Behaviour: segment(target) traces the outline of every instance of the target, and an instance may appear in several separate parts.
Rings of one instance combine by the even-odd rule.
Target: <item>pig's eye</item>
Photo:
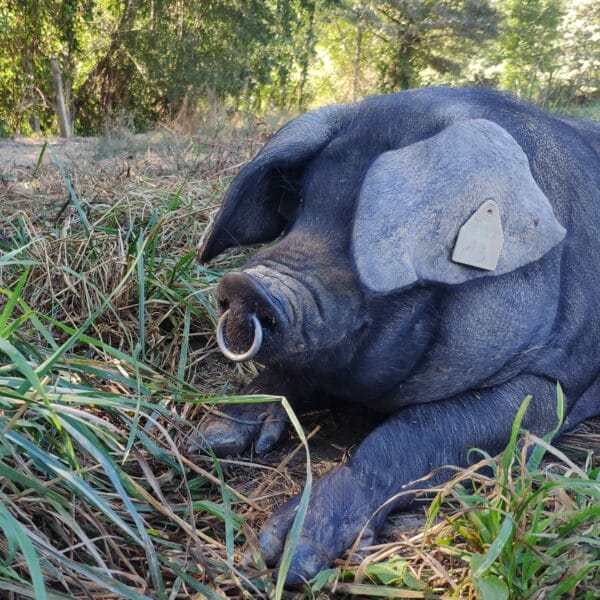
[[[287,195],[281,198],[278,209],[278,213],[289,223],[293,222],[297,216],[298,210],[302,204],[302,199],[298,196]]]

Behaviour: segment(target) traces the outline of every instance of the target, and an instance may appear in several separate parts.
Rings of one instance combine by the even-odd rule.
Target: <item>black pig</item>
[[[221,320],[218,332],[223,351],[236,361],[255,356],[266,367],[245,392],[285,395],[292,404],[329,395],[389,413],[389,419],[367,436],[347,463],[315,484],[299,545],[287,579],[291,584],[312,576],[348,548],[367,521],[365,543],[373,540],[390,509],[403,507],[410,499],[405,495],[369,520],[378,507],[414,480],[445,464],[466,465],[468,449],[476,447],[494,455],[506,444],[516,411],[527,394],[534,395],[523,426],[543,435],[557,425],[556,382],[561,381],[567,400],[564,430],[600,412],[600,222],[599,163],[600,125],[557,117],[488,89],[430,88],[371,98],[354,105],[337,105],[306,113],[284,126],[234,180],[200,255],[205,262],[231,246],[278,240],[257,252],[242,271],[225,276],[217,288]],[[287,430],[286,416],[281,407],[272,404],[227,406],[228,417],[211,417],[201,428],[217,454],[240,453],[253,445],[258,453],[267,452]],[[276,565],[299,500],[293,499],[280,508],[261,529],[260,541],[267,563]]]

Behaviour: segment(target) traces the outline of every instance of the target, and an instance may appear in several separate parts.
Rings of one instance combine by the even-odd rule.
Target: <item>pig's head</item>
[[[502,275],[536,261],[564,238],[565,231],[557,221],[547,199],[532,177],[527,158],[515,140],[501,127],[484,119],[445,120],[420,132],[395,127],[390,113],[377,121],[364,117],[356,107],[332,106],[302,115],[282,128],[233,181],[213,228],[207,236],[200,258],[205,262],[229,247],[264,242],[276,242],[259,250],[241,271],[226,275],[218,285],[217,296],[221,318],[218,332],[221,349],[235,361],[255,357],[266,365],[293,365],[315,359],[325,360],[332,350],[339,362],[348,364],[363,341],[378,335],[372,308],[388,299],[408,321],[420,313],[410,302],[422,304],[441,287]],[[410,322],[401,326],[410,333]],[[461,238],[458,232],[468,223]]]

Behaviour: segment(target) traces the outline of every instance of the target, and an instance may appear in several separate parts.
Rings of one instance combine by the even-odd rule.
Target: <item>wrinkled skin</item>
[[[410,482],[445,464],[466,465],[468,449],[478,447],[494,455],[506,444],[516,411],[527,394],[534,395],[523,426],[542,435],[556,427],[556,382],[560,380],[567,398],[565,430],[600,411],[600,265],[599,127],[589,122],[558,118],[489,90],[431,88],[372,98],[361,103],[309,113],[284,127],[234,182],[200,256],[206,262],[229,246],[278,240],[258,251],[243,269],[222,279],[218,291],[219,311],[229,310],[224,335],[231,350],[244,351],[252,342],[251,314],[256,314],[264,327],[264,342],[256,358],[266,369],[245,392],[285,395],[293,405],[333,395],[348,405],[358,402],[389,414],[389,418],[362,441],[347,463],[315,484],[299,545],[287,581],[294,584],[314,576],[351,545],[365,525],[364,544],[374,540],[388,512],[408,505],[411,496],[406,493],[371,515]],[[521,254],[503,274],[452,264],[445,251],[432,250],[440,276],[428,276],[426,259],[414,268],[414,283],[384,290],[372,289],[371,255],[381,257],[378,238],[357,257],[360,203],[370,201],[368,188],[360,192],[369,169],[383,152],[417,148],[459,121],[470,125],[472,119],[484,119],[503,128],[526,154],[525,166],[551,207],[549,223],[558,238],[542,248],[543,240],[533,238],[539,254]],[[239,454],[253,446],[258,453],[269,451],[286,432],[286,415],[278,405],[228,405],[221,416],[210,416],[201,426],[203,437],[219,455]],[[276,566],[297,505],[297,497],[285,504],[264,524],[259,541],[267,563]],[[393,223],[395,187],[410,177],[407,172],[384,172],[390,192],[389,219]],[[462,283],[444,282],[446,268],[460,274]],[[457,148],[455,144],[439,162],[451,166]],[[393,247],[388,261],[390,270],[397,269]],[[409,214],[405,238],[416,228]],[[429,239],[422,239],[416,254],[428,249]],[[464,222],[452,222],[449,240]],[[506,241],[501,255],[511,257],[512,247]],[[427,485],[447,477],[442,469]],[[468,161],[459,170],[470,172]],[[444,214],[444,205],[431,214]],[[493,146],[498,135],[488,136]]]

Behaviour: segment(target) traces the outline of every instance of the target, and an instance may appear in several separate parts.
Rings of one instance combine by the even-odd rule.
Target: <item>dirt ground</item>
[[[34,169],[45,141],[47,141],[62,162],[76,161],[82,157],[89,158],[94,155],[97,145],[97,138],[89,138],[74,138],[69,140],[57,138],[47,140],[39,138],[20,138],[5,140],[0,140],[0,173],[4,177],[10,177],[11,173],[20,171]]]

